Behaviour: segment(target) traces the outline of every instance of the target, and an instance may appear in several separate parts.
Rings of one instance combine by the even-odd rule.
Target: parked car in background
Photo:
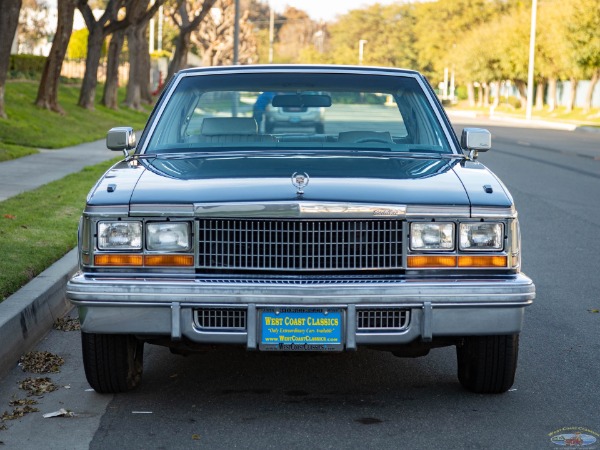
[[[271,133],[277,128],[313,127],[316,134],[323,134],[325,131],[324,123],[325,107],[312,107],[304,105],[292,105],[286,106],[278,104],[273,105],[272,103],[266,106],[265,115],[265,133]]]
[[[376,348],[401,357],[425,356],[433,347],[456,346],[459,382],[467,389],[481,393],[503,393],[513,385],[525,309],[535,298],[535,285],[521,270],[521,250],[518,214],[507,188],[476,157],[491,146],[490,132],[480,129],[464,129],[459,140],[426,78],[414,71],[385,68],[268,65],[201,68],[181,71],[172,79],[152,113],[138,143],[131,127],[115,128],[108,132],[107,147],[127,153],[125,159],[106,172],[89,194],[79,229],[80,271],[68,282],[67,295],[79,309],[84,367],[88,381],[97,392],[124,392],[140,384],[145,343],[168,346],[175,352],[204,351],[228,344],[265,352],[332,352]],[[270,103],[291,118],[310,111],[318,129],[296,128],[259,132],[252,105],[263,92],[275,92]]]

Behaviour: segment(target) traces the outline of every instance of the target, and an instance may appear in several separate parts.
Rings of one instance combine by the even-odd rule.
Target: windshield
[[[288,73],[257,73],[206,75],[192,75],[183,77],[170,97],[146,148],[146,153],[171,153],[197,151],[216,151],[228,149],[317,149],[328,148],[337,150],[352,149],[403,152],[451,153],[446,137],[423,89],[415,78],[408,76],[395,76],[335,73]]]

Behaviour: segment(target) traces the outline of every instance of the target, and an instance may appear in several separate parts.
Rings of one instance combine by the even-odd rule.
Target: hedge
[[[18,54],[14,55],[10,55],[9,70],[10,74],[30,74],[28,75],[40,74],[43,72],[46,60],[45,56],[32,55],[28,54]]]

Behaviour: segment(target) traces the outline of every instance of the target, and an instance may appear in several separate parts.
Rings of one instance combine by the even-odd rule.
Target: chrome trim
[[[517,218],[518,215],[515,207],[512,206],[507,208],[501,207],[502,208],[486,207],[473,207],[471,211],[471,217],[474,218],[504,219],[512,219]]]
[[[471,218],[471,208],[468,206],[447,206],[425,205],[408,205],[406,208],[406,219],[429,218],[454,218],[456,219]]]
[[[129,212],[129,206],[127,205],[117,206],[113,205],[109,206],[91,206],[87,205],[82,214],[87,217],[107,218],[128,216]]]
[[[161,204],[132,204],[129,208],[129,214],[135,217],[139,216],[156,217],[166,217],[171,216],[190,217],[194,217],[194,205],[190,204],[176,205],[171,204],[167,205]]]
[[[406,213],[406,205],[319,202],[312,202],[292,201],[290,202],[267,202],[261,203],[247,202],[216,204],[212,203],[200,203],[194,204],[194,216],[199,217],[242,218],[368,218],[388,219],[393,218],[403,218]]]

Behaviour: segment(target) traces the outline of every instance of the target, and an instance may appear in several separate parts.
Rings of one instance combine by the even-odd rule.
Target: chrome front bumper
[[[244,344],[250,349],[258,348],[258,316],[262,308],[293,307],[339,308],[343,310],[345,327],[344,345],[346,349],[354,349],[359,345],[400,345],[419,339],[427,342],[436,337],[506,334],[520,333],[522,326],[525,307],[531,304],[535,296],[535,287],[531,279],[521,273],[509,279],[413,281],[405,280],[359,282],[349,281],[330,281],[307,284],[284,281],[275,282],[261,281],[145,279],[139,278],[96,278],[79,273],[67,285],[67,297],[78,307],[83,331],[91,333],[155,335],[169,336],[175,341],[186,338],[193,342],[209,344]],[[410,311],[410,324],[401,331],[359,332],[356,327],[356,310],[379,307],[400,308]],[[240,308],[246,311],[246,330],[202,330],[195,325],[193,317],[195,309],[204,307],[227,308]]]

